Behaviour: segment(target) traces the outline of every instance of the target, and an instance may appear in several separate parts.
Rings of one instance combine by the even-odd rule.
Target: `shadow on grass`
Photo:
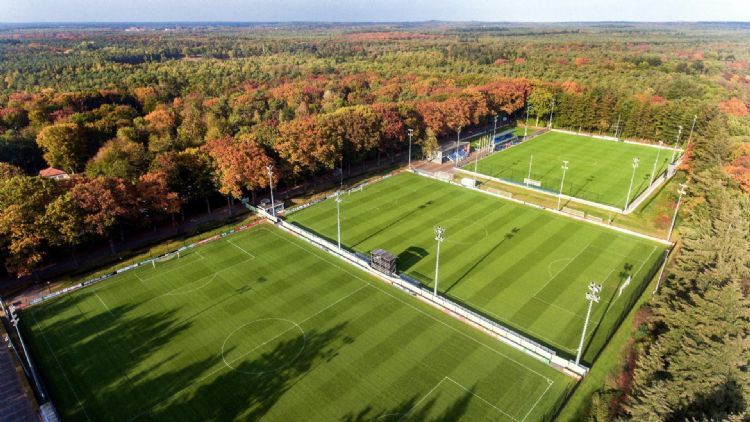
[[[367,421],[376,422],[426,421],[449,422],[460,420],[465,414],[468,409],[468,405],[474,396],[468,391],[456,400],[439,415],[430,416],[430,414],[435,412],[435,408],[437,404],[437,397],[426,400],[420,399],[421,396],[415,395],[388,409],[377,410],[371,405],[366,406],[359,411],[348,414],[341,418],[341,422],[363,422]]]
[[[423,248],[415,246],[410,246],[405,250],[398,255],[397,259],[397,263],[399,271],[404,272],[406,271],[415,265],[430,254]]]
[[[486,259],[494,253],[501,245],[507,241],[511,240],[521,229],[518,227],[514,227],[511,231],[507,232],[499,242],[497,243],[488,251],[478,259],[459,277],[443,292],[447,295],[451,290],[451,289],[457,285],[464,279]]]
[[[27,320],[38,321],[37,329],[30,332],[35,360],[42,364],[42,373],[53,393],[54,399],[64,415],[71,415],[86,409],[94,417],[112,403],[123,404],[122,397],[129,397],[135,383],[147,376],[173,357],[168,357],[161,362],[147,366],[148,370],[141,370],[145,362],[182,332],[189,328],[191,324],[179,321],[175,311],[162,311],[149,313],[145,315],[134,315],[130,312],[140,305],[136,304],[106,308],[102,306],[100,311],[81,311],[84,302],[97,300],[94,292],[69,296],[62,300],[52,302],[37,310],[32,309]],[[55,316],[66,313],[73,315],[56,321]]]
[[[183,387],[190,386],[192,380],[197,384],[195,389],[187,388],[159,402],[153,404],[142,412],[139,419],[160,420],[184,419],[197,420],[257,420],[263,418],[290,389],[303,379],[310,370],[335,358],[340,348],[354,340],[348,337],[342,337],[341,333],[346,324],[340,324],[325,331],[310,330],[303,335],[277,343],[272,349],[256,357],[232,364],[233,368],[223,367],[214,370],[218,375],[210,373],[203,375],[207,381],[193,379],[178,384]],[[170,385],[182,377],[178,372],[147,381],[157,388],[166,383]],[[218,363],[213,359],[199,364],[207,369]]]

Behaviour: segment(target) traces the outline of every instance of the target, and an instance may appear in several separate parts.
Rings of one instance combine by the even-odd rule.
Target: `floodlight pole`
[[[15,328],[17,333],[18,338],[28,365],[29,371],[32,375],[33,379],[37,386],[41,386],[40,381],[37,379],[36,372],[33,367],[30,356],[24,342],[20,332],[19,324],[20,320],[16,314],[16,309],[14,305],[10,305],[8,309],[11,323]],[[44,392],[39,387],[39,392],[42,398],[46,400]]]
[[[672,157],[670,163],[674,163],[675,159],[675,157],[681,136],[681,131],[682,133],[683,127],[681,126],[679,126],[678,134],[673,149]]]
[[[650,186],[652,185],[654,180],[658,162],[661,149],[662,145],[663,145],[663,141],[658,141],[659,148],[657,149],[657,153],[656,157],[651,174],[649,185]]]
[[[409,145],[408,152],[409,156],[408,157],[408,168],[411,169],[412,146],[412,138],[414,130],[410,128],[409,130],[408,128]]]
[[[555,105],[555,100],[553,97],[551,110],[550,114],[549,125],[548,124],[549,129],[552,129],[552,122]]]
[[[691,141],[694,129],[697,119],[697,113],[694,117],[691,127],[690,133],[687,141],[686,142],[685,152],[686,152],[688,148]]]
[[[618,114],[618,119],[616,124],[616,128],[615,135],[616,140],[619,140],[619,125],[621,118],[621,114]]]
[[[272,183],[273,175],[273,166],[274,165],[270,164],[266,167],[268,173],[269,179],[269,187],[271,200],[271,204],[272,216],[276,216],[274,200],[273,193],[273,187]]]
[[[528,174],[527,179],[531,179],[532,166],[533,160],[533,155],[531,155],[530,158]]]
[[[460,142],[460,135],[462,128],[461,126],[458,126],[457,131],[456,151],[455,152],[455,160],[454,167],[457,167],[458,165],[458,153]]]
[[[584,345],[585,337],[588,326],[593,303],[597,302],[598,303],[600,299],[599,295],[602,288],[601,284],[597,285],[596,283],[592,282],[588,284],[588,291],[586,294],[586,299],[589,303],[588,309],[578,349],[575,363],[578,365],[579,364]]]
[[[562,168],[563,173],[562,176],[559,195],[558,196],[557,210],[560,210],[562,194],[566,172],[568,170],[568,166],[569,162],[567,161],[563,161]]]
[[[680,188],[678,191],[678,198],[673,216],[666,240],[670,241],[672,233],[676,223],[676,220],[681,202],[682,198],[686,193],[686,184],[682,183],[684,184],[680,184]]]
[[[437,242],[436,265],[434,285],[434,289],[433,293],[436,298],[438,294],[438,280],[439,266],[440,246],[444,238],[445,229],[440,226],[435,226],[435,239]]]
[[[492,139],[494,143],[494,140],[496,132],[497,121],[499,116],[497,115],[499,114],[495,114],[494,117],[494,121],[493,130]]]
[[[635,157],[632,161],[633,172],[632,172],[630,184],[626,200],[624,211],[626,211],[629,205],[630,201],[631,194],[634,181],[634,177],[637,169],[639,165],[639,158]]]
[[[529,110],[530,107],[529,106],[527,102],[526,107],[526,121],[524,131],[524,141],[526,140],[528,132],[528,128]]]
[[[474,176],[474,187],[476,187],[477,183],[477,178],[478,160],[479,151],[478,148],[475,152],[475,157]]]
[[[340,190],[337,190],[335,196],[336,194],[335,199],[337,210],[337,236],[338,248],[340,251],[341,247],[341,233],[340,210],[340,205],[342,201],[340,193]]]

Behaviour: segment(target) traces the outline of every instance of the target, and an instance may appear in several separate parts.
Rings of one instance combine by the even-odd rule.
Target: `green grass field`
[[[660,174],[665,170],[672,155],[670,150],[598,139],[556,132],[549,132],[534,139],[499,152],[479,161],[477,169],[480,173],[520,183],[528,176],[530,160],[531,162],[531,178],[542,182],[542,189],[558,193],[560,188],[562,173],[562,161],[569,160],[569,168],[566,174],[563,193],[575,197],[621,208],[625,206],[632,173],[632,159],[636,157],[641,160],[636,172],[631,196],[631,200],[648,187],[654,165],[657,160],[656,175]],[[463,167],[468,170],[474,171],[474,162]]]
[[[587,308],[585,295],[589,281],[603,283],[602,301],[594,308],[583,361],[591,362],[638,294],[641,286],[661,260],[664,247],[657,243],[624,234],[408,173],[404,173],[366,187],[363,191],[345,195],[341,204],[342,244],[355,251],[366,253],[379,247],[398,255],[398,268],[428,286],[433,287],[436,245],[433,228],[438,224],[446,228],[446,239],[441,249],[439,290],[467,306],[528,335],[563,353],[575,355]],[[290,215],[287,220],[336,241],[336,202],[329,200]],[[620,296],[618,289],[630,275],[633,279]]]
[[[21,316],[29,344],[59,412],[65,420],[116,421],[158,420],[387,421],[418,420],[542,420],[551,414],[574,379],[470,327],[270,225],[263,225],[184,252],[179,259],[148,265],[24,311]]]

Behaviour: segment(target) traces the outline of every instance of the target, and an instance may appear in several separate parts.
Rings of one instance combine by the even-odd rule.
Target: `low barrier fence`
[[[259,220],[250,224],[242,225],[224,232],[215,235],[162,254],[127,266],[116,269],[111,272],[89,279],[77,284],[30,300],[29,306],[35,305],[97,283],[110,278],[121,273],[126,272],[145,265],[152,265],[170,255],[183,252],[201,245],[247,229],[259,224],[263,220]],[[252,211],[261,212],[263,210],[258,210],[253,207]]]
[[[277,226],[305,240],[324,251],[347,261],[357,266],[361,269],[386,281],[398,288],[446,312],[460,320],[478,328],[518,350],[528,354],[548,364],[558,368],[569,375],[580,379],[588,372],[588,368],[558,356],[554,350],[529,339],[513,330],[468,309],[442,296],[435,296],[433,292],[423,287],[420,282],[404,274],[400,274],[396,277],[375,271],[371,268],[369,259],[358,254],[340,248],[327,240],[308,232],[300,227],[278,219]]]
[[[629,234],[638,237],[651,240],[669,246],[673,245],[670,241],[635,231],[626,228],[613,225],[609,222],[599,221],[595,219],[584,218],[555,209],[518,199],[510,195],[505,195],[501,193],[497,193],[475,187],[469,187],[456,183],[451,180],[444,180],[437,177],[431,173],[422,171],[420,172],[413,171],[415,174],[441,181],[467,189],[470,189],[483,194],[510,201],[520,204],[571,218],[620,232]],[[498,179],[481,174],[459,169],[461,172],[475,176],[480,179],[484,179],[503,182]],[[576,202],[583,202],[583,200],[563,196],[564,198]]]

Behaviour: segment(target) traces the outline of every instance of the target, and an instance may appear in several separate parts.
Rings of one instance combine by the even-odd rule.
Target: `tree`
[[[197,95],[190,95],[182,105],[180,112],[181,123],[177,129],[177,136],[182,146],[198,146],[204,144],[204,139],[207,129],[203,114],[202,96]]]
[[[216,177],[220,193],[238,198],[242,198],[244,190],[254,191],[268,185],[268,177],[267,166],[274,163],[266,153],[256,142],[252,136],[246,135],[236,138],[226,136],[209,141],[204,147],[209,156],[214,160],[216,167]]]
[[[121,178],[131,181],[135,181],[145,170],[148,164],[148,159],[145,149],[142,144],[127,139],[117,138],[107,142],[88,163],[86,167],[86,173],[92,177],[103,176]]]
[[[83,217],[81,211],[76,205],[69,191],[55,198],[55,199],[47,205],[44,216],[42,220],[42,224],[45,230],[45,236],[51,246],[70,246],[79,244],[82,240],[81,235],[85,231],[83,225]]]
[[[0,215],[0,243],[5,259],[5,266],[8,271],[21,276],[30,274],[42,261],[47,252],[47,242],[45,234],[48,228],[45,223],[45,209],[61,192],[61,186],[54,181],[38,177],[16,176],[12,178],[0,180],[0,207],[3,211]]]
[[[750,302],[742,292],[738,283],[731,282],[725,285],[711,285],[704,293],[692,292],[675,310],[665,314],[663,320],[669,327],[669,331],[662,335],[643,357],[635,374],[634,391],[629,408],[630,415],[636,420],[740,420],[748,417],[747,402],[750,397],[750,375],[747,370],[747,364],[750,360]]]
[[[79,177],[74,180],[74,185],[70,191],[71,198],[75,205],[83,213],[84,233],[100,236],[108,235],[112,227],[129,219],[135,219],[138,214],[136,197],[133,185],[121,179],[101,177],[93,178]]]
[[[727,179],[709,169],[695,175],[691,196],[699,197],[687,205],[691,215],[681,230],[683,244],[672,274],[666,281],[653,306],[654,316],[651,325],[653,338],[637,361],[631,396],[628,401],[628,412],[635,420],[723,420],[747,418],[750,381],[747,364],[750,360],[750,302],[745,294],[750,288],[750,200],[729,187]]]
[[[439,151],[439,145],[435,134],[431,128],[426,128],[425,136],[420,142],[421,147],[423,156],[427,157],[428,159],[433,157],[436,152]]]
[[[0,180],[4,180],[9,179],[13,177],[23,175],[23,171],[19,168],[13,165],[4,162],[0,162]]]
[[[44,158],[50,166],[60,168],[70,173],[74,173],[81,168],[86,159],[87,146],[81,130],[78,125],[70,123],[63,123],[44,127],[37,136],[37,144],[41,147],[44,152]]]
[[[324,135],[319,122],[325,118],[308,116],[281,123],[279,127],[279,137],[273,148],[289,165],[293,176],[297,177],[305,173],[311,174],[321,169],[332,169],[338,163],[341,144],[335,139]]]
[[[210,157],[203,149],[195,148],[189,148],[179,152],[168,152],[157,155],[152,163],[151,170],[165,174],[169,189],[179,194],[182,202],[190,202],[201,198],[205,199],[208,212],[211,212],[210,203],[207,196],[216,191],[216,186],[214,182],[213,163]]]
[[[539,126],[539,121],[540,117],[548,115],[551,111],[551,105],[553,98],[553,93],[544,87],[535,86],[528,98],[528,104],[530,108],[530,113],[536,117],[536,121],[535,126]]]
[[[138,209],[141,214],[151,221],[158,220],[160,216],[169,215],[173,215],[179,212],[182,204],[178,194],[169,190],[166,175],[161,172],[149,172],[140,176],[136,184],[136,192]]]
[[[177,121],[176,115],[172,109],[164,104],[160,104],[151,112],[144,117],[147,129],[149,133],[149,150],[155,152],[161,152],[175,148],[175,129]]]

